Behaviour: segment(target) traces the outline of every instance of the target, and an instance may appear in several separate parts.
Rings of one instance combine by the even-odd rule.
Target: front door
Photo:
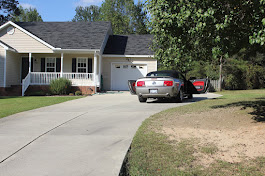
[[[21,78],[21,83],[23,79],[28,75],[29,69],[29,57],[22,57],[22,67],[21,71],[22,69]],[[31,71],[33,71],[33,59],[31,59]]]

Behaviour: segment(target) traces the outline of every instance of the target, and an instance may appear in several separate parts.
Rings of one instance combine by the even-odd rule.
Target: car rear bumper
[[[142,97],[145,98],[169,98],[176,97],[178,93],[178,92],[173,86],[171,87],[136,87],[136,93],[137,95]],[[157,93],[150,93],[150,90],[157,90]]]

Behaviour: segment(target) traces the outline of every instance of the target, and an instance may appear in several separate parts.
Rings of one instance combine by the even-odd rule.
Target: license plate
[[[156,89],[154,90],[150,90],[150,94],[157,94],[157,90]]]

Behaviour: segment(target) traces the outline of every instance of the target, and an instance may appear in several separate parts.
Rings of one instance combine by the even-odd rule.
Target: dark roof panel
[[[110,22],[105,22],[102,21],[98,22],[17,22],[16,24],[18,25],[39,38],[56,48],[69,49],[100,49],[102,44],[111,25]]]
[[[110,35],[107,44],[104,51],[104,54],[123,55],[152,55],[155,53],[150,49],[151,43],[152,45],[153,36],[151,35]]]

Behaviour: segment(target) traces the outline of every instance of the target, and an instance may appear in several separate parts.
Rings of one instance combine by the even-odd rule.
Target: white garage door
[[[111,85],[112,83],[112,90],[129,90],[128,85],[128,80],[137,80],[138,78],[146,76],[147,72],[147,65],[145,64],[141,64],[123,63],[112,63],[112,75],[111,73],[112,80]]]

